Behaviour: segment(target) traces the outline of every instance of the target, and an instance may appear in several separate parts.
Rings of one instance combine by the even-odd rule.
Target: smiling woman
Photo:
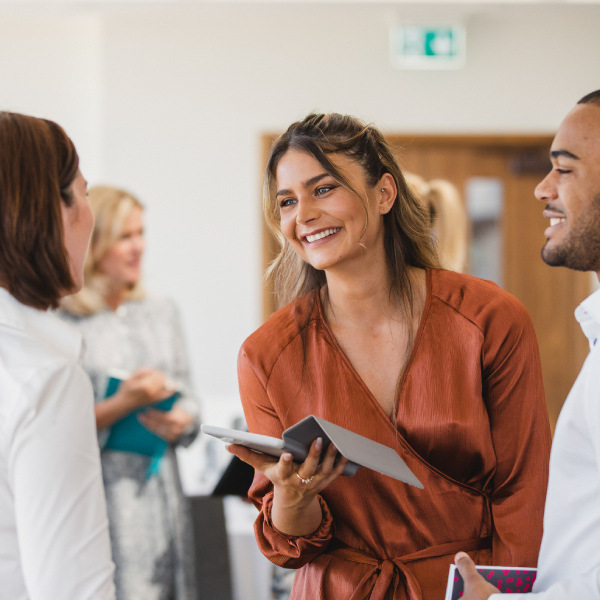
[[[520,303],[493,284],[438,268],[428,208],[413,196],[380,131],[350,116],[319,114],[293,124],[273,145],[265,178],[264,210],[282,248],[270,270],[283,307],[245,341],[240,352],[238,366],[240,393],[250,431],[280,438],[283,431],[311,413],[396,449],[425,487],[421,491],[364,468],[352,477],[339,477],[345,465],[331,445],[320,462],[323,441],[316,439],[307,460],[297,466],[287,454],[276,460],[235,445],[229,449],[257,470],[249,496],[261,511],[254,527],[259,547],[275,564],[298,569],[290,598],[354,599],[442,599],[449,566],[455,551],[466,548],[478,564],[535,565],[539,548],[550,439],[537,346],[530,319]]]

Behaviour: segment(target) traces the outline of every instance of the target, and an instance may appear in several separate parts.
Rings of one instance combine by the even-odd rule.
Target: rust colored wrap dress
[[[319,528],[309,536],[293,537],[278,531],[271,522],[272,484],[258,472],[248,495],[260,510],[254,528],[260,550],[274,563],[297,570],[290,600],[421,600],[443,600],[449,566],[456,551],[467,550],[477,564],[535,566],[540,545],[549,460],[550,436],[537,343],[529,316],[519,301],[492,283],[448,271],[428,269],[426,303],[410,357],[399,387],[398,413],[393,424],[353,368],[325,322],[318,293],[311,293],[279,311],[245,341],[240,351],[238,369],[240,391],[249,431],[279,437],[284,430],[312,413],[395,449],[424,485],[423,491],[363,467],[353,477],[339,477],[318,496],[324,514]],[[299,328],[309,320],[303,335]]]

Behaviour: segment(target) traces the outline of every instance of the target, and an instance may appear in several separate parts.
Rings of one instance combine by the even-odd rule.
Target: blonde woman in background
[[[406,178],[408,184],[423,201],[430,211],[432,227],[437,244],[441,266],[446,269],[458,272],[466,272],[468,264],[468,247],[470,236],[468,215],[456,187],[447,180],[435,179],[428,181],[415,174],[407,173]]]
[[[90,250],[85,266],[83,290],[62,303],[61,315],[81,331],[87,347],[83,365],[94,385],[95,409],[108,507],[111,540],[116,568],[117,598],[123,600],[183,600],[193,597],[193,550],[187,511],[180,485],[172,445],[191,443],[198,430],[198,404],[192,396],[186,351],[178,311],[170,300],[146,295],[141,285],[141,263],[145,246],[142,204],[128,192],[107,186],[96,186],[89,190],[90,202],[95,218]],[[153,469],[152,457],[109,449],[104,446],[113,424],[140,407],[148,407],[172,394],[175,385],[182,394],[169,413],[149,408],[139,419],[145,427],[170,444],[158,467]],[[105,397],[109,372],[115,367],[130,374],[110,398]]]

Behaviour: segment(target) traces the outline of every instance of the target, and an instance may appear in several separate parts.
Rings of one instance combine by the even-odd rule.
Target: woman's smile
[[[323,239],[328,238],[338,233],[341,229],[341,227],[335,227],[315,232],[315,233],[305,235],[300,238],[305,243],[314,244],[314,243]]]

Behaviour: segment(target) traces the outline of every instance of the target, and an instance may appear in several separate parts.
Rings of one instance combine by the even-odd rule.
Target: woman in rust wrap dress
[[[275,142],[267,168],[265,187],[265,212],[283,247],[272,268],[283,307],[245,341],[239,356],[239,384],[248,426],[252,432],[275,436],[311,413],[395,449],[425,486],[420,490],[363,467],[352,477],[339,476],[345,465],[331,445],[319,465],[322,441],[316,439],[305,462],[297,466],[286,453],[278,460],[235,445],[229,449],[257,470],[249,495],[260,511],[254,528],[260,549],[274,564],[297,569],[291,600],[395,600],[406,599],[443,600],[449,566],[456,551],[466,549],[478,564],[535,566],[540,543],[550,440],[537,344],[530,319],[519,301],[492,283],[438,268],[426,209],[412,195],[380,131],[349,116],[310,115],[292,126]]]

